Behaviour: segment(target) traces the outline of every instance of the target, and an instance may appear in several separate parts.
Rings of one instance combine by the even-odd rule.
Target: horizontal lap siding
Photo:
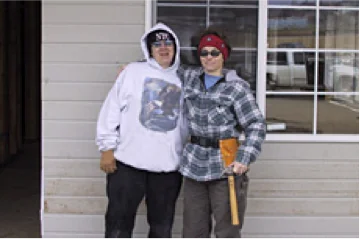
[[[355,198],[287,198],[249,198],[246,215],[249,216],[358,216],[358,200]],[[66,197],[55,197],[49,196],[45,201],[45,212],[55,213],[74,214],[103,215],[106,209],[107,198],[103,197],[76,197],[72,196]],[[180,197],[177,203],[177,215],[181,216],[183,209],[183,201]],[[144,203],[139,206],[138,213],[140,215],[145,215],[146,209]]]
[[[83,44],[84,42],[88,43],[97,44],[101,43],[118,44],[120,43],[125,44],[134,44],[134,39],[136,39],[135,43],[137,43],[144,32],[144,25],[103,25],[105,24],[97,25],[89,25],[73,24],[71,25],[44,25],[42,29],[43,31],[43,43],[51,43],[49,44],[60,43],[62,44],[67,43],[78,43]]]
[[[250,221],[258,223],[265,218],[278,218],[282,223],[275,225],[278,231],[286,225],[290,226],[291,218],[296,220],[319,218],[314,224],[307,224],[310,228],[299,230],[294,234],[303,237],[325,236],[330,237],[330,231],[318,226],[324,219],[335,219],[328,222],[330,226],[335,220],[342,225],[347,220],[358,221],[358,198],[359,194],[358,169],[359,163],[355,156],[358,152],[358,144],[317,144],[317,151],[305,151],[311,144],[299,143],[301,144],[265,143],[264,151],[258,161],[251,167],[248,206],[246,214],[246,222]],[[50,139],[44,152],[46,172],[45,188],[46,192],[46,212],[54,214],[88,215],[92,218],[98,216],[102,216],[105,211],[107,200],[105,196],[105,178],[99,167],[99,156],[93,145],[93,141],[72,139],[67,141]],[[290,236],[285,229],[282,233],[269,231],[249,232],[244,229],[244,235],[251,237],[260,237],[265,234],[269,237]],[[145,224],[138,223],[134,231],[141,237],[147,234],[143,232]],[[181,217],[182,211],[182,194],[177,203],[176,215]],[[354,232],[341,233],[339,228],[336,235],[344,237],[355,236]],[[303,152],[303,159],[298,159],[297,153],[286,148],[295,148]],[[139,216],[145,215],[146,209],[142,203],[139,209]],[[339,159],[339,150],[348,156]],[[75,124],[73,122],[65,122],[63,126]],[[180,236],[177,231],[174,236]],[[49,137],[53,131],[49,130]],[[80,150],[78,148],[84,149],[86,153]],[[321,158],[324,154],[328,158]],[[69,233],[64,235],[78,235]],[[88,230],[81,233],[90,233]],[[53,125],[53,129],[59,126]],[[92,127],[88,126],[90,132]],[[353,226],[352,230],[357,230]]]
[[[250,174],[249,204],[246,216],[358,216],[358,160],[354,159],[342,160],[335,158],[321,159],[314,154],[303,155],[308,158],[304,160],[295,159],[291,154],[284,154],[280,152],[289,152],[283,144],[268,143],[264,144],[264,152],[256,164],[252,166]],[[48,171],[44,173],[48,179],[44,182],[48,198],[47,203],[47,210],[52,213],[103,214],[106,206],[105,189],[105,181],[103,173],[99,169],[98,156],[82,158],[75,152],[68,158],[59,151],[58,158],[53,155],[45,154]],[[53,140],[54,147],[60,150],[66,148],[72,151],[69,143]],[[328,148],[336,151],[335,144],[331,147],[327,144],[318,144],[319,151],[323,151]],[[181,215],[182,209],[182,199],[180,199],[177,206],[177,215]],[[93,142],[84,141],[73,146],[75,148],[82,147]],[[354,155],[357,151],[355,143],[347,152]],[[140,206],[139,214],[145,214],[145,208]],[[298,144],[297,148],[307,147],[307,144]],[[266,155],[277,158],[277,160],[267,158]],[[89,149],[94,146],[88,145]]]
[[[42,25],[74,25],[78,24],[85,25],[144,25],[145,9],[145,2],[140,0],[130,1],[93,1],[89,0],[79,1],[52,1],[44,0],[43,4]],[[134,42],[140,39],[133,39]],[[47,36],[44,32],[43,36]]]
[[[275,160],[291,162],[295,160],[300,160],[306,162],[310,162],[316,160],[322,160],[325,164],[329,162],[347,163],[358,163],[359,148],[357,143],[347,143],[343,144],[333,143],[295,143],[291,144],[283,143],[264,143],[263,150],[258,161],[267,160]],[[89,138],[88,140],[84,140],[72,142],[65,140],[46,140],[46,146],[52,150],[44,149],[45,156],[54,156],[63,157],[56,152],[52,152],[58,148],[66,147],[69,154],[75,157],[82,157],[73,151],[77,151],[78,146],[84,147],[84,151],[91,150],[94,146],[93,138]],[[356,175],[358,178],[358,169],[354,168]],[[84,159],[90,155],[84,152]],[[316,148],[311,149],[311,146],[315,144]],[[303,150],[300,155],[295,151],[300,151]],[[332,175],[328,177],[336,177],[336,174]],[[297,168],[296,168],[292,170],[302,170]],[[92,153],[89,157],[94,156]],[[255,163],[252,167],[256,167]],[[73,145],[78,144],[80,145]]]
[[[119,65],[144,58],[140,46],[140,38],[144,32],[145,14],[145,1],[117,1],[95,0],[81,1],[65,0],[59,1],[47,0],[42,2],[42,111],[43,143],[44,193],[44,212],[43,229],[45,237],[60,235],[65,232],[64,237],[69,237],[69,224],[60,222],[55,230],[51,225],[51,216],[55,212],[48,209],[55,207],[66,207],[60,211],[62,219],[79,212],[69,211],[76,204],[74,194],[70,195],[70,199],[63,203],[52,204],[50,194],[61,195],[61,189],[49,188],[47,181],[52,179],[48,176],[54,170],[61,173],[62,166],[67,166],[69,171],[76,167],[76,158],[98,158],[99,155],[94,144],[95,122],[103,100],[117,76]],[[52,159],[45,155],[50,155],[73,161],[71,165],[58,165],[58,169],[53,169]],[[92,206],[85,202],[82,210],[84,215],[90,213],[86,211],[87,207],[96,208],[98,204],[96,200]],[[60,145],[52,145],[52,139],[59,139],[65,141],[64,148]],[[76,189],[77,185],[70,183],[68,189]],[[89,172],[93,171],[94,165],[90,164],[87,168]],[[93,184],[94,193],[99,189],[98,184]],[[58,180],[65,179],[67,175],[59,175]],[[74,174],[75,179],[82,176]],[[90,189],[88,183],[83,187]],[[73,145],[68,148],[68,143]],[[74,150],[74,146],[79,148]],[[101,172],[96,172],[101,176]]]
[[[141,48],[139,47],[140,43],[134,42],[136,43],[131,43],[103,44],[105,43],[97,44],[78,44],[80,43],[72,44],[62,44],[58,43],[50,44],[43,45],[42,50],[42,57],[48,59],[48,63],[56,62],[65,63],[89,63],[118,64],[122,63],[141,59]]]
[[[324,163],[324,161],[316,160],[309,162],[304,162],[300,160],[288,160],[286,161],[266,160],[265,159],[253,165],[249,174],[251,179],[305,179],[311,180],[315,179],[334,180],[344,179],[345,180],[358,180],[358,162],[348,162],[344,163],[338,162],[330,162]],[[46,160],[45,164],[48,169],[44,174],[50,177],[59,178],[64,176],[74,178],[78,177],[95,178],[101,178],[104,176],[99,170],[99,155],[97,151],[91,150],[93,147],[86,148],[87,142],[72,142],[70,141],[64,144],[57,143],[53,145],[47,143],[44,153],[51,151],[56,152],[60,155],[56,156],[45,155]],[[74,150],[70,153],[68,146],[73,143]],[[87,151],[88,156],[81,157],[85,154],[78,150],[79,149]],[[77,167],[72,168],[72,164]]]
[[[249,198],[262,198],[269,199],[273,198],[277,199],[282,198],[304,198],[308,199],[313,198],[317,199],[321,198],[328,199],[334,199],[355,198],[359,196],[357,192],[359,185],[358,180],[327,180],[319,179],[315,180],[305,179],[259,179],[252,177],[248,194]],[[46,195],[54,198],[59,197],[69,197],[73,196],[78,197],[104,197],[105,193],[105,178],[89,178],[81,177],[81,173],[77,178],[71,178],[65,175],[60,179],[54,177],[48,176],[45,182]],[[339,186],[334,187],[334,183]]]
[[[358,217],[269,217],[263,216],[259,217],[253,216],[247,216],[244,222],[243,237],[250,237],[322,237],[326,238],[333,237],[358,237],[358,228],[359,221]],[[90,235],[101,237],[104,227],[103,217],[99,215],[69,215],[49,214],[45,216],[45,226],[49,228],[53,233],[49,232],[45,235],[53,236],[76,237],[91,237]],[[145,238],[148,228],[145,215],[139,215],[136,219],[135,234]],[[173,231],[176,237],[179,237],[181,233],[182,221],[180,216],[176,216]],[[63,225],[64,230],[58,231],[59,225]]]

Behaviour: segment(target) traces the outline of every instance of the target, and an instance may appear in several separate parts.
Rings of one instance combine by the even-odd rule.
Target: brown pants
[[[248,180],[247,175],[235,176],[235,183],[238,205],[240,225],[236,226],[231,224],[231,217],[229,195],[228,180],[226,179],[215,180],[206,182],[201,182],[186,178],[184,180],[184,202],[183,225],[183,237],[188,238],[207,238],[211,237],[212,225],[212,214],[214,217],[215,223],[214,232],[216,237],[231,238],[241,237],[241,229],[243,224],[247,198]]]

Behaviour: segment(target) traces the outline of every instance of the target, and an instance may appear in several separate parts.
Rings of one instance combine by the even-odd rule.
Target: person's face
[[[206,46],[201,49],[200,54],[200,60],[205,72],[209,74],[215,74],[215,75],[220,73],[223,67],[224,62],[222,53],[215,47],[210,46]]]
[[[155,60],[164,68],[168,68],[171,64],[175,53],[174,46],[174,42],[171,40],[161,40],[163,41],[158,41],[153,43],[151,46],[152,55]]]

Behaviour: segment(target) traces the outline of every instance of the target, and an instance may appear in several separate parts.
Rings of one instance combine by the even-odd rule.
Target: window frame
[[[316,134],[316,125],[314,122],[313,132],[312,134],[274,133],[267,132],[266,141],[273,142],[317,142],[321,143],[326,142],[353,143],[359,143],[359,134]],[[315,6],[294,6],[272,5],[268,5],[268,0],[259,0],[258,11],[258,26],[267,26],[268,22],[268,10],[273,8],[278,9],[310,9],[316,11],[316,44],[315,49],[306,49],[306,51],[313,51],[317,60],[318,58],[318,53],[325,52],[323,53],[340,51],[343,52],[342,50],[335,50],[319,49],[319,44],[318,40],[319,36],[319,14],[320,10],[355,10],[359,11],[359,7],[320,6],[320,0],[317,0]],[[272,93],[266,90],[266,72],[259,69],[266,69],[268,47],[267,46],[267,28],[262,27],[258,27],[258,38],[257,49],[258,53],[257,64],[257,78],[256,99],[259,107],[263,114],[266,115],[266,95],[272,95]],[[149,30],[156,22],[157,12],[157,2],[147,0],[145,3],[145,31]],[[312,94],[314,97],[313,118],[315,123],[317,120],[317,99],[319,95],[324,95],[324,93],[319,93],[317,90],[318,74],[315,74],[314,82],[316,82],[314,91]],[[350,93],[342,92],[330,92],[325,95],[347,95]],[[287,51],[291,49],[271,48],[271,51]],[[316,59],[315,72],[318,72],[318,63]],[[286,92],[274,92],[274,94],[289,94]],[[359,50],[349,50],[351,51],[359,54]],[[359,95],[359,93],[355,91],[355,95]]]

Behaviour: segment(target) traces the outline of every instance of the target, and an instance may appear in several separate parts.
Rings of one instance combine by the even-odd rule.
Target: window
[[[225,65],[228,68],[235,69],[238,75],[250,83],[253,91],[256,91],[257,48],[257,34],[258,28],[257,24],[258,14],[258,1],[254,0],[242,1],[244,0],[221,1],[209,0],[199,1],[162,1],[158,0],[156,6],[156,13],[155,22],[161,21],[171,27],[177,34],[181,43],[181,61],[186,64],[193,65],[200,65],[196,53],[195,43],[196,35],[210,25],[223,29],[228,37],[233,49],[231,54]]]
[[[287,60],[287,56],[286,52],[268,52],[267,55],[267,64],[270,65],[287,65],[288,61]]]
[[[359,2],[350,0],[269,0],[265,2],[261,0],[236,0],[228,1],[212,0],[162,1],[158,0],[154,7],[155,11],[154,22],[160,21],[166,23],[177,33],[182,45],[181,50],[181,59],[183,63],[195,65],[199,63],[195,54],[196,50],[192,37],[207,26],[214,25],[223,28],[229,37],[233,47],[233,51],[225,67],[236,69],[240,76],[249,82],[253,90],[258,92],[257,98],[260,106],[265,113],[268,125],[282,125],[269,133],[281,138],[285,135],[310,136],[321,138],[330,134],[335,139],[344,134],[358,135],[359,83]],[[259,19],[267,22],[267,37],[258,37],[259,28],[258,23]],[[259,52],[258,44],[267,45],[266,52]],[[259,60],[257,56],[266,54],[266,61]],[[267,70],[257,72],[258,68]]]
[[[283,1],[268,0],[268,29],[267,33],[268,53],[277,54],[286,52],[287,58],[287,66],[274,66],[267,64],[267,84],[271,83],[271,87],[266,87],[266,116],[269,123],[284,125],[275,133],[290,134],[309,134],[313,135],[332,134],[359,134],[358,108],[359,110],[358,96],[359,73],[357,64],[359,53],[358,39],[359,33],[358,28],[359,10],[358,3],[354,5],[357,1],[319,0],[319,8],[316,1],[289,0]]]

